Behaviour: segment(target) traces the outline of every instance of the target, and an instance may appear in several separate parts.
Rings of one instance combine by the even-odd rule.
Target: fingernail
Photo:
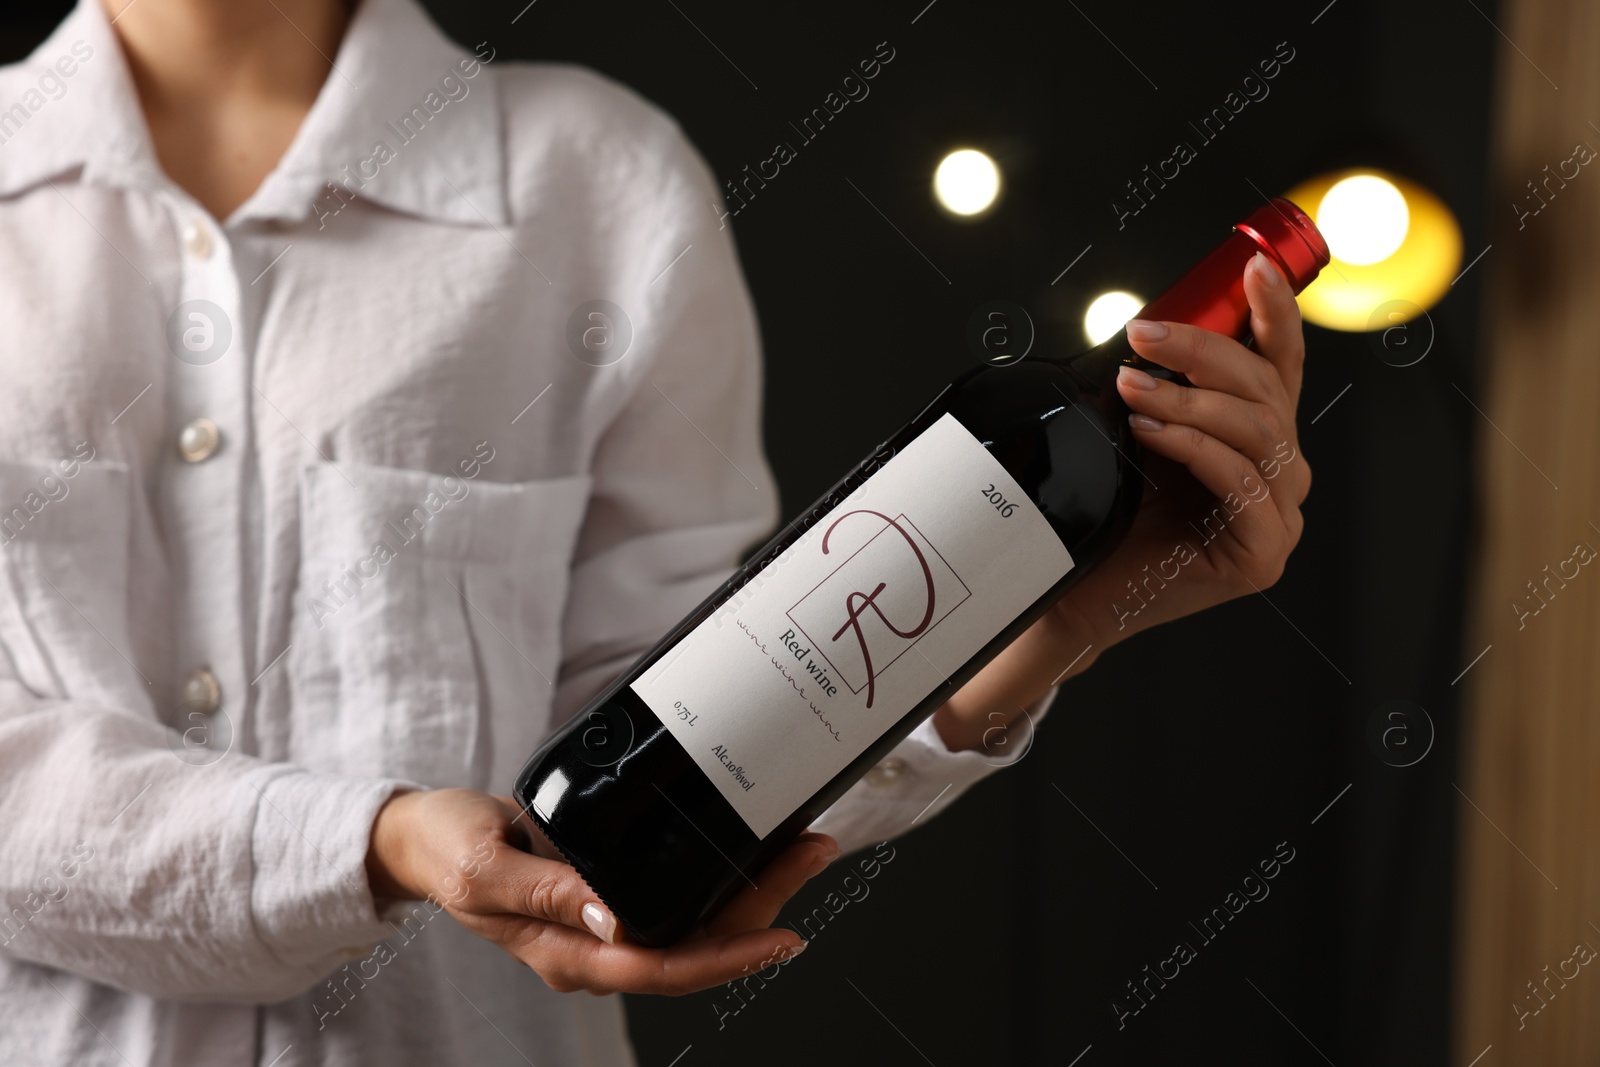
[[[584,905],[581,913],[585,925],[599,938],[609,944],[615,944],[615,940],[617,925],[615,917],[605,908],[599,904],[592,902]]]
[[[1125,365],[1120,368],[1119,375],[1120,379],[1132,387],[1141,390],[1154,390],[1157,386],[1156,380],[1150,375],[1135,367]]]
[[[1129,418],[1130,423],[1134,428],[1151,432],[1163,430],[1166,424],[1161,421],[1142,414],[1132,414]]]
[[[804,952],[809,946],[809,941],[802,939],[797,946],[786,950],[788,954],[787,958],[792,959]]]
[[[1261,282],[1268,287],[1275,287],[1279,280],[1279,274],[1264,254],[1258,251],[1252,258],[1250,265],[1253,271]]]
[[[839,853],[835,852],[831,854],[822,854],[815,858],[810,865],[805,876],[808,880],[818,875],[829,866]]]
[[[1136,319],[1127,321],[1125,328],[1127,335],[1131,340],[1150,341],[1157,341],[1166,337],[1169,331],[1168,327],[1164,322]]]

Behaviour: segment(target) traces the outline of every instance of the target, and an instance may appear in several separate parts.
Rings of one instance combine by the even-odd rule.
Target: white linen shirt
[[[159,169],[115,35],[96,0],[86,0],[27,61],[0,69],[0,946],[0,1064],[16,1065],[632,1064],[620,998],[557,994],[508,954],[421,905],[375,905],[363,869],[374,812],[401,785],[505,791],[535,746],[722,581],[778,517],[774,482],[760,448],[760,337],[713,177],[672,120],[612,82],[574,67],[494,61],[492,42],[472,54],[447,41],[410,0],[366,0],[355,14],[323,89],[280,164],[227,220],[215,219]],[[817,823],[850,849],[900,833],[1006,761],[946,750],[927,722]]]

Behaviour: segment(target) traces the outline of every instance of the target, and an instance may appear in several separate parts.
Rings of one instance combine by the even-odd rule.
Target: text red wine
[[[514,785],[517,800],[639,942],[654,945],[673,943],[721,905],[866,772],[1115,548],[1128,529],[1143,494],[1140,458],[1114,378],[1125,363],[1173,380],[1178,377],[1137,357],[1121,333],[1073,358],[1031,357],[1007,366],[982,365],[959,378],[743,565],[729,580],[533,754]],[[1306,213],[1281,198],[1256,211],[1139,316],[1185,322],[1243,339],[1250,319],[1241,276],[1249,258],[1264,251],[1298,293],[1328,261],[1327,246]]]

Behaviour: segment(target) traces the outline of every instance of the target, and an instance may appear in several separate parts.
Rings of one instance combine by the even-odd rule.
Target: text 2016
[[[985,489],[980,490],[980,494],[992,504],[1002,517],[1010,518],[1018,504],[1006,500],[1001,492],[997,491],[994,484],[990,483]]]

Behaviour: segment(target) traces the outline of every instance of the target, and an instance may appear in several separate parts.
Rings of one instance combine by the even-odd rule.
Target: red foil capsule
[[[1232,235],[1192,268],[1176,284],[1141,310],[1137,318],[1184,322],[1233,337],[1246,333],[1250,310],[1243,290],[1243,269],[1256,252],[1264,253],[1299,294],[1331,260],[1327,244],[1309,216],[1294,203],[1277,197],[1236,224]]]

